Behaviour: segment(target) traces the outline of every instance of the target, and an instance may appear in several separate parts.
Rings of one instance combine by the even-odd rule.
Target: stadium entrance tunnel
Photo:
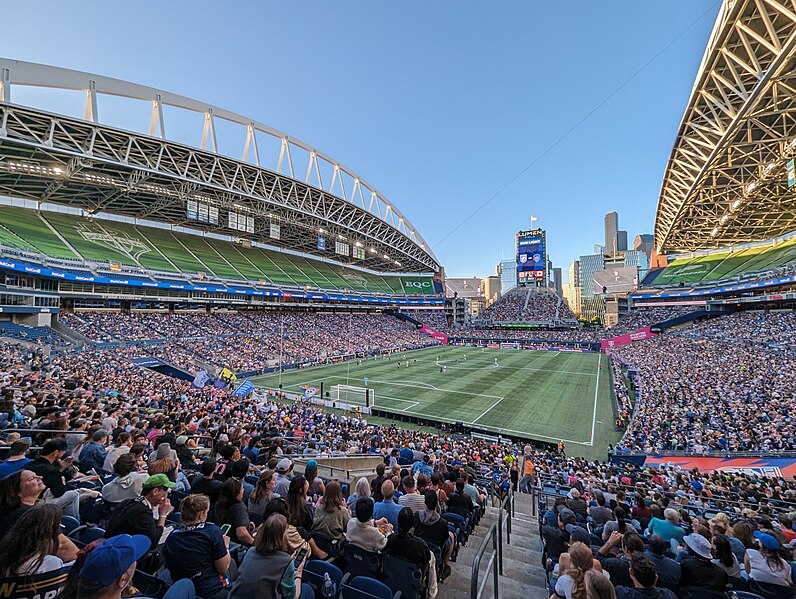
[[[146,356],[148,357],[141,357],[133,358],[132,362],[137,365],[171,377],[183,380],[193,381],[194,376],[187,372],[159,359]]]

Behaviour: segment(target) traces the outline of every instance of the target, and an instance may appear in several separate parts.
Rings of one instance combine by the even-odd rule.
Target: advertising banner
[[[448,344],[448,336],[424,324],[418,329],[422,333],[428,335],[437,341],[443,344]]]
[[[755,458],[696,457],[684,456],[647,456],[645,466],[658,467],[665,466],[670,468],[674,467],[686,471],[696,468],[703,474],[716,471],[744,473],[753,476],[768,476],[790,478],[796,477],[796,458],[771,458],[767,457]]]
[[[608,349],[625,345],[633,342],[655,337],[656,335],[651,332],[651,328],[648,326],[627,334],[621,335],[601,341],[601,350],[604,351]]]

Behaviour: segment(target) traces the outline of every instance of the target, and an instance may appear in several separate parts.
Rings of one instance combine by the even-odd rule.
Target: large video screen
[[[545,263],[545,257],[544,240],[542,235],[524,235],[518,238],[517,272],[518,280],[523,280],[534,279],[543,280],[546,268]]]
[[[596,295],[618,293],[625,293],[633,291],[638,288],[638,267],[610,267],[604,270],[594,272],[593,277],[593,293]]]

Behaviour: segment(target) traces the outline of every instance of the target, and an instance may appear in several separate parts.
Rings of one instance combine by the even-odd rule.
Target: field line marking
[[[595,389],[594,401],[593,414],[593,418],[591,432],[591,439],[589,445],[592,446],[594,445],[594,437],[596,422],[597,405],[599,385],[600,381],[601,361],[602,354],[600,354],[598,359],[597,378]]]
[[[486,410],[479,415],[476,419],[471,422],[471,424],[474,424],[489,412],[495,407],[502,401],[503,401],[504,397],[501,397]]]

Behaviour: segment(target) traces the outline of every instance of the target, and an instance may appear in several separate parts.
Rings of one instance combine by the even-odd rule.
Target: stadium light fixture
[[[63,174],[64,170],[60,167],[53,167],[52,172],[58,175],[59,175]]]
[[[719,230],[718,227],[716,227],[712,230],[711,235],[711,237],[715,237]]]
[[[792,148],[796,148],[796,138],[795,138],[789,143],[789,147]]]
[[[768,174],[772,172],[776,167],[777,166],[775,162],[772,162],[765,167],[765,173]]]
[[[323,229],[323,228],[319,228],[318,231],[318,233],[323,234],[327,232]]]
[[[753,192],[756,188],[758,183],[753,181],[746,186],[746,191],[749,193]]]
[[[374,248],[370,248],[370,251],[372,254],[376,254],[377,252],[378,251]]]
[[[733,202],[732,207],[733,210],[738,208],[741,205],[742,201],[741,199],[738,199]]]
[[[720,221],[722,224],[726,222],[729,218],[729,215],[726,214],[721,217],[721,221]]]
[[[362,243],[357,241],[355,244],[356,247],[361,248],[363,247],[363,245]]]

